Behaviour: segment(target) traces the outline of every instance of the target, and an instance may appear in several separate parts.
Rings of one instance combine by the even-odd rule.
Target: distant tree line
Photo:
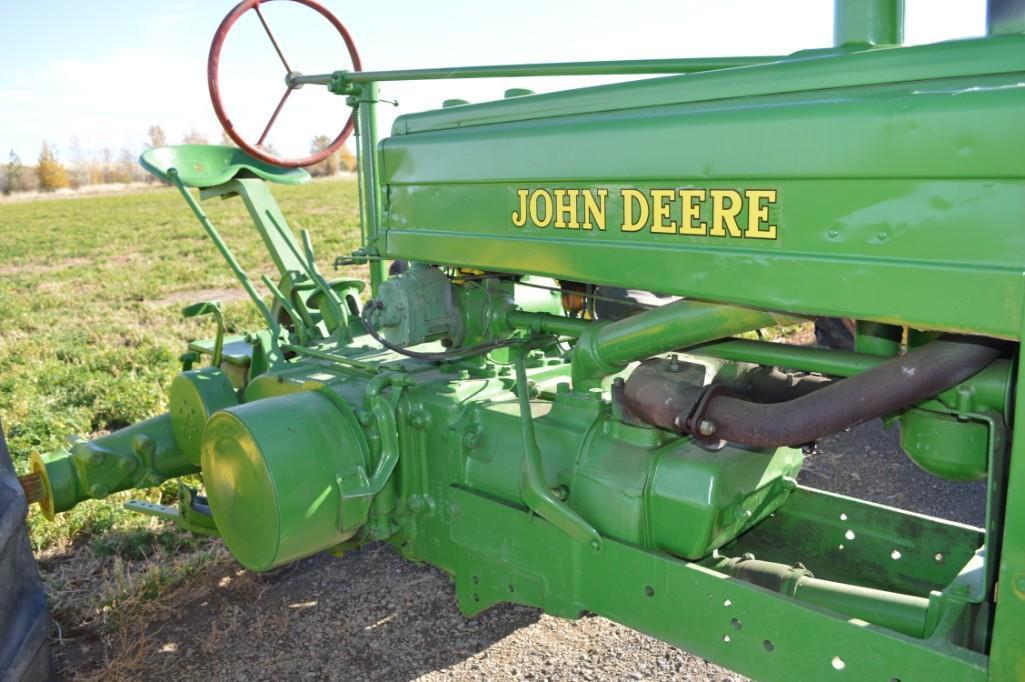
[[[349,172],[355,171],[357,167],[357,158],[347,146],[343,145],[338,151],[321,162],[309,168],[309,172],[315,177],[332,176],[342,171]],[[332,139],[325,135],[317,135],[312,141],[310,150],[311,154],[323,151],[329,147]]]
[[[139,150],[126,146],[116,152],[110,147],[85,151],[76,136],[70,140],[66,156],[62,160],[57,146],[43,141],[35,165],[26,165],[12,148],[5,163],[0,162],[0,192],[4,195],[30,191],[51,192],[65,188],[76,189],[88,185],[125,184],[139,182],[156,182],[153,177],[142,169],[137,160]],[[340,150],[325,160],[309,169],[314,176],[331,176],[344,171],[355,171],[357,158],[344,145]],[[160,125],[151,125],[148,130],[144,148],[162,147],[168,144],[167,136]],[[208,144],[207,138],[195,129],[191,129],[180,141],[184,144]],[[311,141],[311,154],[326,149],[332,140],[320,134]],[[222,131],[220,144],[236,146]],[[268,151],[275,153],[272,148],[267,147]]]

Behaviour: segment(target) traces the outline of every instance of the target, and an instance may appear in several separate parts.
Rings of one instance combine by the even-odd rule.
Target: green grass
[[[0,204],[0,415],[16,467],[25,471],[30,454],[58,448],[69,434],[94,437],[164,411],[168,386],[180,367],[178,358],[190,340],[213,335],[210,319],[182,320],[180,312],[185,305],[213,295],[232,302],[225,304],[226,319],[232,332],[261,327],[253,305],[239,299],[240,287],[175,189],[165,188],[136,194]],[[322,181],[296,187],[273,186],[273,192],[294,230],[309,228],[323,271],[328,272],[335,256],[350,253],[358,244],[358,207],[354,180]],[[121,510],[126,494],[106,500],[83,503],[51,524],[34,513],[29,523],[37,551],[67,545],[75,535],[101,536],[111,530],[126,533],[129,540],[97,540],[101,552],[113,542],[151,542],[135,532],[149,522]],[[254,281],[274,270],[240,200],[207,202],[209,215]],[[152,494],[173,496],[173,486]]]

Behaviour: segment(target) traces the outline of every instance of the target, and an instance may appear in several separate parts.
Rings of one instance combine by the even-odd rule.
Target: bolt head
[[[153,456],[156,452],[156,442],[151,436],[144,434],[138,434],[133,440],[132,446],[134,451],[141,456]]]
[[[702,419],[698,426],[698,431],[701,436],[712,436],[717,430],[717,426],[711,419]]]

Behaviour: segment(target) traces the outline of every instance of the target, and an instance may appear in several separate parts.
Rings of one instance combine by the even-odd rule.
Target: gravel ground
[[[153,621],[143,642],[149,677],[170,674],[183,679],[253,680],[308,679],[365,680],[713,680],[718,682],[745,679],[681,650],[597,616],[570,621],[548,617],[531,608],[502,605],[468,621],[457,610],[452,584],[440,570],[403,561],[388,545],[373,545],[339,558],[323,554],[268,574],[253,575],[228,562],[200,575],[179,589],[164,617]],[[800,478],[804,484],[977,525],[984,521],[984,485],[945,483],[917,469],[897,446],[896,431],[884,431],[877,421],[821,442],[821,453],[812,456]]]

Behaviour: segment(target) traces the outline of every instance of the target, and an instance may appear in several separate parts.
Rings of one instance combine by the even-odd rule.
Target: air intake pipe
[[[629,363],[655,355],[762,328],[782,324],[791,324],[799,320],[781,315],[740,307],[685,300],[680,300],[618,321],[592,323],[585,328],[574,348],[572,363],[572,377],[574,389],[584,391],[600,386],[602,378],[625,369]]]

